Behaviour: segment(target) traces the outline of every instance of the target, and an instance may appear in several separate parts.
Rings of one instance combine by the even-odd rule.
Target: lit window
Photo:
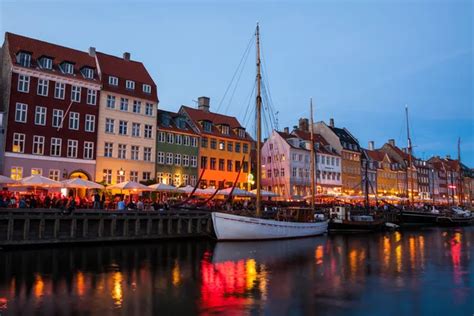
[[[181,154],[175,154],[174,159],[174,164],[177,166],[181,166]]]
[[[23,169],[24,168],[20,167],[13,166],[12,168],[11,166],[10,177],[14,180],[21,180],[23,177]]]
[[[49,179],[51,179],[55,181],[59,181],[60,179],[60,170],[58,169],[50,169],[49,172]]]
[[[110,169],[103,169],[103,181],[107,184],[111,184],[112,180],[112,170]]]
[[[31,175],[42,175],[42,168],[31,168]]]

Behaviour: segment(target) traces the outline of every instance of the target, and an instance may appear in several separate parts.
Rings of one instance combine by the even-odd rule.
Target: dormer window
[[[143,87],[143,92],[149,94],[151,93],[151,85],[145,84],[143,84],[142,89]]]
[[[176,120],[176,124],[179,129],[185,129],[185,120],[183,118],[179,117]]]
[[[93,79],[94,77],[94,69],[88,67],[84,67],[82,70],[82,73],[85,78],[89,79]]]
[[[40,62],[41,68],[46,69],[52,70],[52,59],[47,57],[42,57],[40,60]]]
[[[72,63],[67,62],[63,62],[61,67],[63,72],[63,73],[68,74],[73,74],[74,72],[74,68]]]
[[[229,135],[229,126],[227,125],[223,125],[222,124],[221,129],[222,134],[227,135]]]
[[[242,128],[238,130],[238,134],[240,138],[245,138],[246,135],[245,130],[246,129],[242,129]]]
[[[29,53],[24,52],[20,52],[17,56],[17,63],[24,67],[30,67],[31,63],[31,54]]]
[[[116,86],[118,86],[118,78],[113,76],[109,76],[109,80],[108,81],[109,85]]]
[[[135,82],[130,80],[126,80],[126,88],[132,90],[136,89],[135,88]]]
[[[211,132],[212,130],[212,123],[209,121],[203,121],[203,128],[205,132]]]

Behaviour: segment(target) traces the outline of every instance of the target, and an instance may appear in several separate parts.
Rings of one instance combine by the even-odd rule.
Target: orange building
[[[250,167],[250,154],[252,139],[235,117],[214,113],[209,110],[210,106],[208,97],[200,97],[198,100],[198,109],[185,106],[181,106],[180,113],[187,117],[191,125],[201,136],[201,142],[199,152],[200,159],[199,170],[199,177],[204,170],[200,185],[202,188],[208,187],[223,188],[232,186],[237,178],[237,187],[246,189],[249,181]]]
[[[376,162],[377,166],[377,181],[376,179],[377,193],[379,195],[395,195],[399,194],[398,187],[398,183],[397,176],[398,172],[390,158],[386,153],[380,150],[366,150],[371,159]]]

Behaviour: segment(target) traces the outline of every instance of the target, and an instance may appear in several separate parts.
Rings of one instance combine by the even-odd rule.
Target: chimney
[[[208,97],[202,96],[198,98],[198,109],[203,111],[205,112],[209,112],[210,104],[210,98]]]
[[[299,121],[299,129],[300,131],[309,132],[309,120],[306,118],[300,118]]]
[[[393,139],[389,139],[388,142],[389,144],[395,147],[395,140]]]
[[[95,57],[96,53],[96,48],[94,47],[89,47],[89,56],[94,57]]]
[[[130,61],[131,55],[129,52],[124,52],[123,55],[123,59],[127,61]]]
[[[331,117],[329,123],[330,127],[334,128],[335,127],[334,123],[334,119],[332,118]]]
[[[368,145],[368,149],[373,151],[374,149],[374,141],[369,141]]]
[[[446,159],[451,159],[451,155],[447,154],[446,157]]]
[[[290,134],[289,133],[289,127],[284,127],[284,133]]]

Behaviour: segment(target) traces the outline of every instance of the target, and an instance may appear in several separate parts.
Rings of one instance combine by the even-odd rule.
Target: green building
[[[177,113],[162,110],[158,110],[157,125],[157,143],[156,166],[156,179],[157,183],[162,183],[174,185],[174,186],[195,185],[198,178],[199,145],[200,141],[199,136],[191,127],[187,122],[185,117]]]

